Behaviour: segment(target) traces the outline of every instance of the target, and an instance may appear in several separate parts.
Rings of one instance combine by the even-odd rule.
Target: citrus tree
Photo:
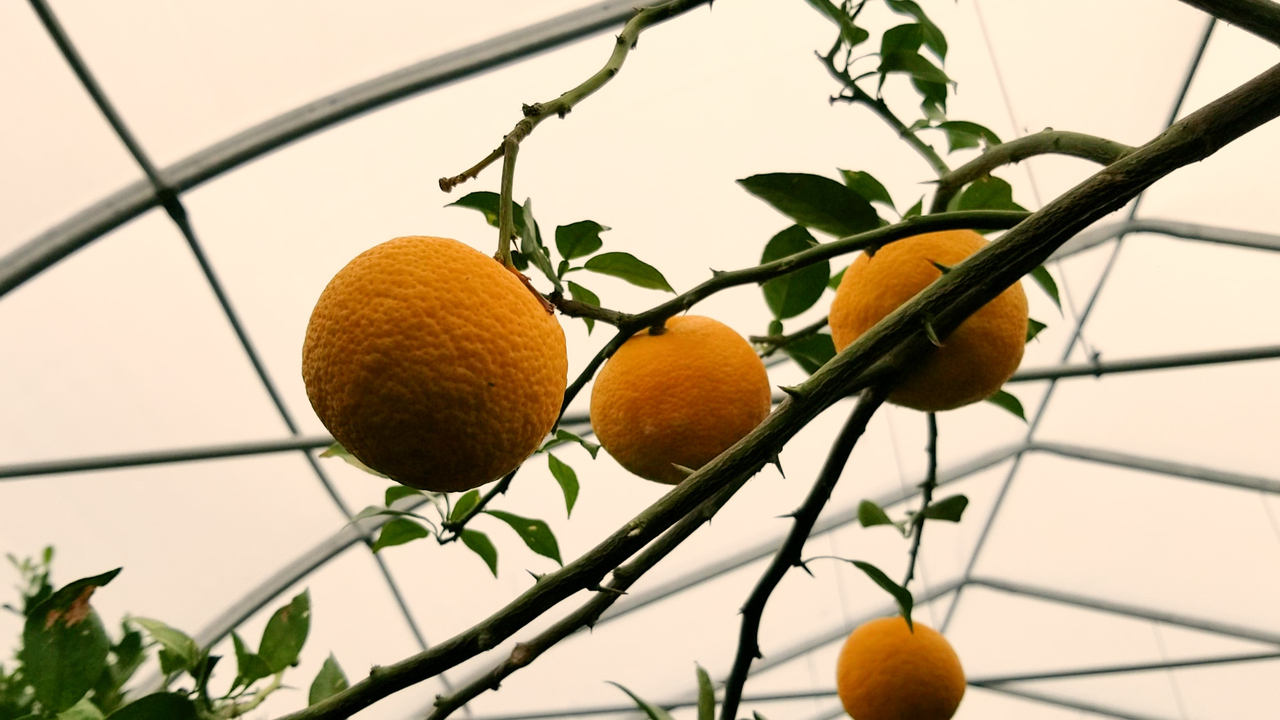
[[[843,398],[858,398],[776,555],[745,602],[731,671],[720,689],[698,670],[699,718],[736,718],[749,671],[759,652],[757,632],[773,591],[788,571],[806,566],[801,551],[869,420],[884,401],[929,412],[930,468],[918,508],[898,521],[869,501],[858,510],[862,525],[896,525],[907,540],[908,569],[901,581],[856,558],[846,558],[894,598],[901,616],[858,629],[844,648],[837,676],[844,705],[860,720],[950,717],[964,692],[963,674],[945,639],[912,619],[915,562],[929,522],[962,522],[966,497],[935,498],[937,413],[988,400],[1021,417],[1021,403],[1002,388],[1043,323],[1028,317],[1022,278],[1058,303],[1057,287],[1042,263],[1067,240],[1179,167],[1197,161],[1280,114],[1280,69],[1273,68],[1137,147],[1069,131],[1048,130],[1006,142],[978,122],[948,116],[947,38],[921,3],[910,0],[805,0],[832,24],[832,43],[817,58],[834,83],[832,99],[881,118],[935,171],[930,195],[899,214],[888,188],[864,170],[842,170],[832,177],[769,170],[739,180],[744,189],[788,218],[789,227],[762,241],[758,266],[717,272],[687,292],[675,294],[659,269],[630,253],[606,250],[602,224],[583,220],[543,233],[530,203],[513,200],[518,151],[544,120],[561,119],[616,77],[645,30],[705,4],[707,0],[672,0],[636,10],[601,69],[555,100],[523,106],[523,117],[486,157],[439,185],[449,193],[500,164],[498,191],[471,191],[453,204],[480,212],[498,232],[492,258],[454,240],[426,236],[394,239],[364,253],[339,272],[318,301],[307,332],[302,371],[314,409],[339,442],[328,453],[395,481],[381,505],[359,515],[382,522],[372,551],[428,538],[474,552],[496,573],[499,548],[473,521],[486,515],[510,526],[531,550],[562,564],[492,616],[432,648],[353,680],[333,657],[307,682],[309,704],[281,720],[341,719],[517,637],[517,646],[485,674],[437,699],[430,718],[445,718],[596,620],[640,578],[706,523],[808,423]],[[276,610],[256,647],[233,633],[235,658],[220,659],[183,632],[155,619],[128,617],[116,635],[106,630],[89,600],[118,570],[53,587],[50,550],[34,561],[11,558],[21,578],[22,648],[13,667],[0,669],[0,720],[64,718],[227,718],[246,715],[282,686],[310,631],[310,599],[305,592]],[[548,452],[566,443],[608,453],[634,474],[673,487],[660,499],[577,558],[563,558],[548,523],[493,506],[531,456],[544,455],[571,511],[578,493],[578,471]],[[1032,214],[1016,203],[1000,168],[1040,154],[1066,154],[1098,163],[1097,173]],[[758,285],[773,316],[749,341],[712,318],[690,314],[703,299],[741,285]],[[1277,43],[1280,6],[1261,0],[1184,0]],[[589,288],[592,272],[675,295],[641,313],[615,311]],[[610,337],[588,365],[570,379],[561,322],[579,322]],[[807,370],[808,378],[773,395],[763,360],[785,356]],[[563,427],[564,411],[591,382],[593,432],[574,433]],[[164,682],[140,698],[129,683],[155,648]],[[882,4],[902,21],[874,37],[859,20],[865,9]],[[787,324],[816,305],[829,287],[837,292],[828,317],[802,327]],[[892,107],[881,91],[891,83],[914,89],[915,102]],[[561,618],[536,634],[524,629],[555,608]],[[976,158],[952,168],[949,153],[977,149]],[[667,713],[632,694],[639,708],[655,719]]]

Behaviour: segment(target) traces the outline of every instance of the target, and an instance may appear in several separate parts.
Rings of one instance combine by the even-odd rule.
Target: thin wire
[[[981,34],[993,67],[994,74],[1004,102],[1010,123],[1015,137],[1023,136],[1022,128],[1015,115],[1010,95],[998,62],[986,23],[978,0],[974,0],[974,8]],[[1043,207],[1043,203],[1035,176],[1029,162],[1025,167],[1037,208]]]

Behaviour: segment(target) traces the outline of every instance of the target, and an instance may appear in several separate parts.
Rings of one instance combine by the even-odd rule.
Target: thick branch
[[[712,496],[763,466],[785,443],[827,407],[918,360],[932,348],[922,329],[927,317],[941,336],[947,335],[969,315],[1047,259],[1052,252],[1074,234],[1123,205],[1142,190],[1179,167],[1205,158],[1230,142],[1280,114],[1280,69],[1279,65],[1174,125],[1154,140],[1059,197],[987,247],[959,265],[845,349],[787,397],[754,431],[702,468],[580,558],[546,576],[517,599],[477,625],[436,646],[391,666],[373,669],[370,676],[314,706],[285,717],[289,720],[339,720],[387,696],[446,670],[497,645],[549,609],[579,590],[596,586],[606,574]]]
[[[1280,45],[1280,4],[1266,0],[1182,0],[1182,2],[1197,8],[1211,15],[1236,25],[1257,36],[1273,44]]]
[[[1073,156],[1108,166],[1134,149],[1129,146],[1105,139],[1079,133],[1063,131],[1045,130],[1040,132],[991,147],[979,157],[940,178],[930,211],[935,213],[944,211],[952,198],[963,186],[988,174],[993,170],[1004,165],[1016,163],[1033,156],[1045,154],[1057,154]]]
[[[491,689],[496,690],[505,678],[536,660],[539,656],[559,642],[585,627],[592,627],[602,614],[646,572],[663,559],[703,524],[711,520],[719,510],[745,483],[750,477],[743,476],[702,504],[629,562],[613,571],[614,579],[581,607],[529,641],[517,644],[508,657],[480,676],[450,695],[437,698],[434,710],[426,720],[441,720],[485,691]]]
[[[790,532],[743,607],[739,642],[734,664],[726,685],[721,714],[721,720],[734,720],[750,666],[755,659],[761,656],[758,644],[758,631],[765,607],[773,591],[791,568],[801,565],[801,553],[821,511],[825,507],[854,447],[866,428],[869,421],[884,400],[886,392],[872,388],[862,392],[854,409],[833,445],[814,485],[800,508],[793,513],[794,522]]]

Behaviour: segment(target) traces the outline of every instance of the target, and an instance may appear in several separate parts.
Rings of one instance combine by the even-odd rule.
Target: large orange
[[[900,615],[871,621],[855,629],[846,640],[837,661],[836,680],[838,694],[848,714],[855,720],[949,720],[958,708],[965,691],[966,680],[959,660],[946,638],[916,620],[913,633]]]
[[[1027,299],[1020,283],[1015,283],[964,321],[951,335],[941,339],[942,345],[898,383],[887,399],[895,404],[927,411],[948,410],[982,400],[996,393],[1015,372],[1023,355],[1028,325]],[[836,350],[842,350],[874,325],[936,280],[942,273],[935,263],[951,268],[987,245],[987,241],[975,231],[959,230],[923,234],[891,243],[870,255],[860,254],[845,273],[828,314]]]
[[[455,240],[431,237],[400,237],[376,246],[355,258],[330,281],[313,309],[303,348],[303,376],[309,399],[319,418],[341,444],[365,464],[408,486],[439,492],[461,491],[484,484],[514,469],[537,448],[556,421],[566,385],[567,363],[564,335],[560,325],[523,283],[499,262]]]
[[[644,478],[668,484],[678,484],[686,475],[677,466],[697,470],[754,429],[771,410],[771,390],[764,365],[746,340],[730,328],[711,318],[696,316],[671,317],[659,335],[645,330],[627,340],[603,367],[594,383],[590,408],[592,426],[602,446],[627,470]]]

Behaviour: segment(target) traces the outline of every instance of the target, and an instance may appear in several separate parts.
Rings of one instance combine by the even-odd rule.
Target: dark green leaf
[[[744,188],[799,224],[838,237],[853,235],[878,228],[880,220],[873,207],[859,195],[841,183],[822,176],[799,173],[773,173],[752,176],[738,181]]]
[[[923,41],[923,27],[917,23],[909,23],[893,27],[885,31],[882,36],[880,54],[882,58],[897,55],[916,55]]]
[[[557,429],[555,435],[556,440],[575,443],[579,445],[589,453],[594,460],[600,449],[600,445],[590,441],[573,433],[563,429]]]
[[[948,49],[947,42],[942,32],[927,16],[917,3],[910,0],[887,0],[888,7],[897,13],[914,16],[922,28],[922,36],[923,44],[931,50],[939,60],[944,60]]]
[[[196,708],[193,702],[184,695],[163,692],[145,696],[127,705],[108,716],[107,720],[197,720]]]
[[[628,253],[622,252],[609,252],[589,258],[583,267],[588,270],[622,279],[640,287],[675,293],[674,289],[670,286],[660,271]]]
[[[480,502],[480,494],[478,490],[470,490],[457,500],[449,517],[450,522],[458,522],[470,512]]]
[[[1023,207],[1014,202],[1012,198],[1012,188],[1005,180],[992,176],[986,176],[971,183],[958,198],[957,209],[962,210],[979,210],[981,209],[1026,211]]]
[[[922,111],[931,122],[941,122],[946,120],[946,105],[949,83],[928,80],[927,78],[912,74],[911,82],[922,98],[921,107]],[[919,60],[924,61],[923,56],[916,56]]]
[[[955,495],[931,504],[925,509],[924,517],[928,519],[955,522],[959,522],[969,502],[968,498],[963,495]]]
[[[310,686],[308,697],[308,706],[316,704],[348,688],[349,684],[345,675],[332,653],[324,661],[322,667]]]
[[[767,718],[757,711],[753,711],[753,720],[767,720]]]
[[[168,673],[181,670],[189,671],[194,669],[199,659],[200,650],[193,639],[183,632],[169,626],[161,621],[147,618],[135,617],[129,621],[143,628],[161,647],[162,662],[167,652],[170,665],[164,672]]]
[[[923,196],[914,205],[903,214],[903,219],[920,216],[923,212]]]
[[[836,352],[831,335],[824,333],[816,333],[813,335],[798,339],[784,346],[783,351],[800,365],[807,373],[811,374],[835,356]]]
[[[600,249],[604,243],[600,237],[600,233],[611,229],[594,221],[586,220],[567,225],[557,227],[555,233],[555,243],[560,254],[566,261],[589,255]]]
[[[941,130],[947,135],[951,152],[959,149],[998,145],[1002,142],[995,133],[989,129],[976,123],[965,121],[948,121],[939,123],[936,127]]]
[[[372,546],[372,551],[376,553],[382,549],[399,545],[430,536],[430,532],[418,522],[404,517],[400,517],[391,520],[382,526],[378,537]]]
[[[869,32],[855,25],[851,17],[829,0],[806,0],[810,5],[827,17],[839,27],[841,38],[850,49],[869,39]]]
[[[267,623],[260,645],[259,654],[273,673],[282,671],[296,662],[309,632],[311,610],[308,591],[304,591],[293,598],[289,604],[277,610]]]
[[[530,263],[539,269],[558,291],[562,289],[559,278],[552,265],[548,251],[542,241],[541,235],[532,211],[531,199],[527,199],[523,209],[523,223],[516,224],[516,229],[521,241],[520,246],[520,251]]]
[[[482,212],[488,224],[494,227],[499,227],[499,220],[498,213],[500,198],[498,193],[486,191],[480,191],[468,194],[457,201],[445,206],[450,207],[455,206],[473,209]],[[524,218],[523,209],[516,203],[512,202],[514,225],[518,232],[524,225]]]
[[[828,288],[832,290],[838,290],[839,286],[843,279],[844,275],[848,268],[847,266],[836,273],[832,275],[827,284]]]
[[[714,720],[716,702],[713,684],[707,672],[699,665],[695,665],[698,689],[698,720]]]
[[[891,579],[882,571],[869,563],[855,560],[851,562],[871,578],[874,582],[893,596],[899,607],[901,613],[909,627],[913,629],[911,614],[914,603],[913,597],[909,590],[899,585]]]
[[[943,98],[945,98],[945,85],[950,82],[950,78],[940,69],[925,57],[915,52],[897,52],[882,55],[880,65],[877,71],[883,76],[889,73],[898,72],[907,74],[915,80],[943,87]],[[928,98],[935,96],[937,92],[936,87],[922,87],[917,84],[917,88]]]
[[[893,525],[894,523],[883,509],[874,502],[868,500],[864,500],[859,504],[858,511],[858,519],[860,524],[865,527],[871,527],[879,525]]]
[[[389,479],[387,476],[373,469],[366,465],[343,447],[340,443],[336,442],[320,454],[321,458],[332,457],[337,457],[351,465],[367,473],[380,477]]]
[[[779,320],[775,319],[770,321],[767,331],[767,334],[773,336],[777,336],[782,334],[784,330],[784,324]]]
[[[824,293],[830,273],[830,263],[824,260],[767,281],[762,286],[762,291],[767,304],[777,319],[785,319],[797,316],[812,307]],[[799,225],[793,225],[774,236],[765,247],[761,262],[768,263],[815,247],[819,244],[806,229]]]
[[[384,497],[386,506],[390,507],[397,501],[407,497],[418,496],[423,496],[422,492],[416,489],[406,486],[396,485],[387,488]]]
[[[273,673],[262,658],[249,650],[240,636],[236,633],[232,632],[233,645],[237,661],[237,677],[233,687],[248,687],[258,680],[269,676]]]
[[[1061,313],[1062,309],[1057,285],[1049,271],[1042,265],[1031,272],[1031,276],[1036,283],[1046,292],[1053,301]]]
[[[71,707],[57,714],[55,720],[103,720],[104,716],[101,710],[92,702],[88,698],[84,698]]]
[[[987,398],[986,400],[1004,409],[1020,418],[1025,422],[1026,420],[1024,409],[1018,398],[1004,390],[999,390],[993,395]]]
[[[840,169],[840,172],[847,187],[869,202],[878,202],[891,209],[895,207],[890,195],[886,188],[876,179],[868,173],[861,171],[853,171]]]
[[[1032,318],[1029,318],[1026,342],[1030,342],[1043,330],[1047,327],[1047,325]]]
[[[107,667],[107,659],[111,644],[99,617],[88,603],[93,592],[111,581],[121,571],[117,569],[107,573],[75,581],[60,589],[33,607],[25,620],[22,640],[23,646],[19,653],[25,679],[46,711],[56,713],[72,707],[93,687]]]
[[[579,492],[579,483],[575,471],[568,465],[548,452],[548,459],[550,471],[562,489],[566,506],[567,516],[570,516]]]
[[[563,565],[555,536],[545,522],[541,520],[526,518],[502,511],[492,510],[486,510],[485,512],[505,522],[518,534],[528,547],[536,553],[554,560],[559,564]]]
[[[611,684],[619,688],[628,695],[649,720],[674,720],[668,712],[644,700],[620,684],[610,681]]]
[[[573,300],[596,307],[600,307],[600,301],[598,297],[595,293],[580,285],[571,281],[567,281],[566,284]],[[595,319],[585,317],[582,318],[588,329],[588,334],[590,334],[594,327]]]
[[[462,529],[461,538],[463,544],[481,557],[490,569],[495,578],[498,574],[497,567],[497,550],[485,533],[469,529]]]

